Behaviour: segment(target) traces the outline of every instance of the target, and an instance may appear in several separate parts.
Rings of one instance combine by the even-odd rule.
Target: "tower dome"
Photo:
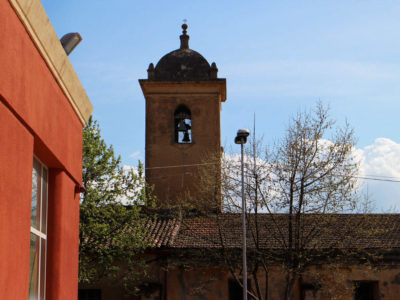
[[[189,37],[186,32],[187,24],[182,25],[183,32],[180,37],[181,43],[180,48],[169,53],[162,57],[154,68],[153,64],[150,64],[148,71],[148,79],[153,80],[180,81],[188,81],[209,80],[217,78],[217,69],[215,63],[210,66],[207,60],[199,53],[189,48]]]

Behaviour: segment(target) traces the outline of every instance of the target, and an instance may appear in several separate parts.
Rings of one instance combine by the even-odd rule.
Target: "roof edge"
[[[226,78],[216,78],[218,79],[202,80],[190,80],[174,81],[158,80],[140,79],[138,80],[144,95],[157,94],[181,94],[194,93],[192,94],[201,93],[219,93],[221,103],[226,101]],[[181,89],[176,89],[176,87],[182,87],[183,86],[187,87],[183,90]]]
[[[30,36],[34,44],[43,58],[58,84],[73,108],[81,123],[85,125],[93,110],[93,106],[89,99],[77,74],[64,50],[54,29],[40,1],[38,0],[8,0]]]

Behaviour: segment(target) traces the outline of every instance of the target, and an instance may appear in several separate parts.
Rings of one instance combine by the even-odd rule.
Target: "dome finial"
[[[188,24],[187,26],[186,21],[188,20],[184,19],[184,24],[181,26],[183,30],[181,37],[180,35],[181,44],[180,48],[183,49],[189,49],[189,35],[188,37],[187,32]]]
[[[181,27],[182,27],[183,31],[183,34],[186,35],[187,31],[186,31],[188,27],[187,23],[187,19],[183,19],[183,23]]]

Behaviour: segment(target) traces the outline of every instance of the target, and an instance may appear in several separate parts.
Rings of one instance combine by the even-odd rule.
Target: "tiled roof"
[[[146,234],[149,240],[151,247],[159,248],[164,247],[168,247],[173,246],[174,241],[177,234],[179,230],[180,222],[175,218],[151,218],[145,220],[144,225],[146,232]]]
[[[400,248],[400,214],[370,214],[366,215],[354,214],[313,215],[302,215],[302,240],[305,248],[314,249],[336,249],[353,248],[386,249]],[[220,215],[163,218],[148,220],[146,224],[148,236],[154,248],[184,249],[215,248],[240,248],[242,237],[241,214],[218,214]],[[283,249],[288,242],[288,215],[282,214],[259,214],[248,217],[247,236],[247,243],[249,248],[255,248],[257,244],[259,249]]]

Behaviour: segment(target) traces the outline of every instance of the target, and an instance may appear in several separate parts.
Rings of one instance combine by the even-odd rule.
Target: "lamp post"
[[[244,163],[243,159],[244,153],[244,145],[247,141],[247,138],[251,132],[247,129],[239,129],[235,138],[235,144],[241,144],[241,172],[242,206],[242,245],[243,267],[242,271],[243,275],[243,300],[247,300],[247,265],[246,242],[246,205],[244,189]]]

